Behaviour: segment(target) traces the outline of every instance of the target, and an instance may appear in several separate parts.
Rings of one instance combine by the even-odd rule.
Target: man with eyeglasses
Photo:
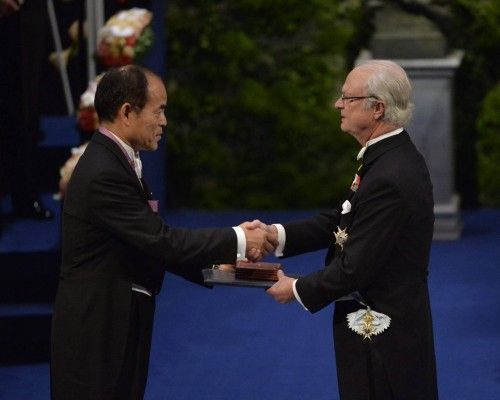
[[[267,225],[254,220],[254,226],[265,227],[280,239],[275,255],[286,257],[323,248],[328,248],[324,268],[296,280],[279,272],[279,281],[267,291],[277,302],[286,303],[296,300],[307,310],[314,313],[335,302],[333,325],[340,399],[345,400],[437,399],[437,389],[432,321],[427,281],[429,256],[434,222],[432,186],[426,164],[404,128],[411,116],[411,86],[405,71],[393,61],[372,60],[355,67],[348,75],[335,105],[341,116],[341,129],[354,137],[362,147],[358,155],[362,163],[349,190],[347,197],[341,200],[338,207],[308,219],[281,224]]]

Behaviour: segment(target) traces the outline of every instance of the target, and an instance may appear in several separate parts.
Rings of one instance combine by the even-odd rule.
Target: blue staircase
[[[79,144],[80,139],[75,127],[75,119],[71,117],[44,117],[41,124],[45,139],[39,146],[40,187],[44,204],[55,213],[52,221],[41,221],[13,218],[9,197],[2,199],[3,224],[0,239],[0,271],[2,278],[2,288],[0,295],[0,365],[10,365],[49,361],[50,323],[53,303],[57,285],[60,261],[60,202],[53,197],[58,190],[59,169],[70,156],[71,148]]]

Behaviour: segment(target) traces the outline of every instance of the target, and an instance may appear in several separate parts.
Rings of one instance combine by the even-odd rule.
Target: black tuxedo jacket
[[[112,393],[123,361],[129,323],[132,283],[142,285],[155,295],[161,290],[165,269],[201,283],[201,268],[212,263],[235,263],[237,240],[233,228],[187,230],[169,227],[149,206],[150,193],[145,191],[122,151],[110,138],[96,132],[74,170],[64,203],[62,230],[62,263],[60,279],[53,318],[51,374],[53,397],[64,399],[80,399],[101,398],[102,393]]]
[[[360,184],[350,200],[352,206],[350,212],[341,214],[339,208],[309,219],[284,224],[286,235],[285,257],[325,247],[329,248],[324,268],[298,280],[296,287],[302,301],[309,311],[316,312],[339,298],[358,291],[371,309],[388,315],[392,320],[389,329],[368,341],[348,328],[346,314],[363,308],[358,302],[340,301],[335,304],[334,334],[340,393],[343,400],[356,400],[369,399],[379,379],[388,381],[395,398],[408,400],[415,399],[429,400],[437,398],[437,391],[432,324],[427,282],[429,256],[434,224],[432,186],[425,162],[405,131],[369,146],[364,157]],[[348,236],[343,248],[336,243],[334,234],[339,228],[346,230]]]

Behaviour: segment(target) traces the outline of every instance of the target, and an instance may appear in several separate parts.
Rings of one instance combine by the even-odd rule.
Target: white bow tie
[[[134,154],[134,166],[133,164],[136,173],[139,179],[143,178],[142,177],[142,163],[140,157],[139,159],[139,154],[140,153],[136,152]]]

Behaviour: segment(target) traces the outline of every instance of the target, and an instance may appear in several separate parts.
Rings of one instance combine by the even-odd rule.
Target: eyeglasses
[[[378,97],[373,95],[365,96],[344,96],[343,94],[337,99],[339,100],[344,104],[345,104],[347,100],[349,104],[350,103],[357,100],[371,98],[378,99]]]

